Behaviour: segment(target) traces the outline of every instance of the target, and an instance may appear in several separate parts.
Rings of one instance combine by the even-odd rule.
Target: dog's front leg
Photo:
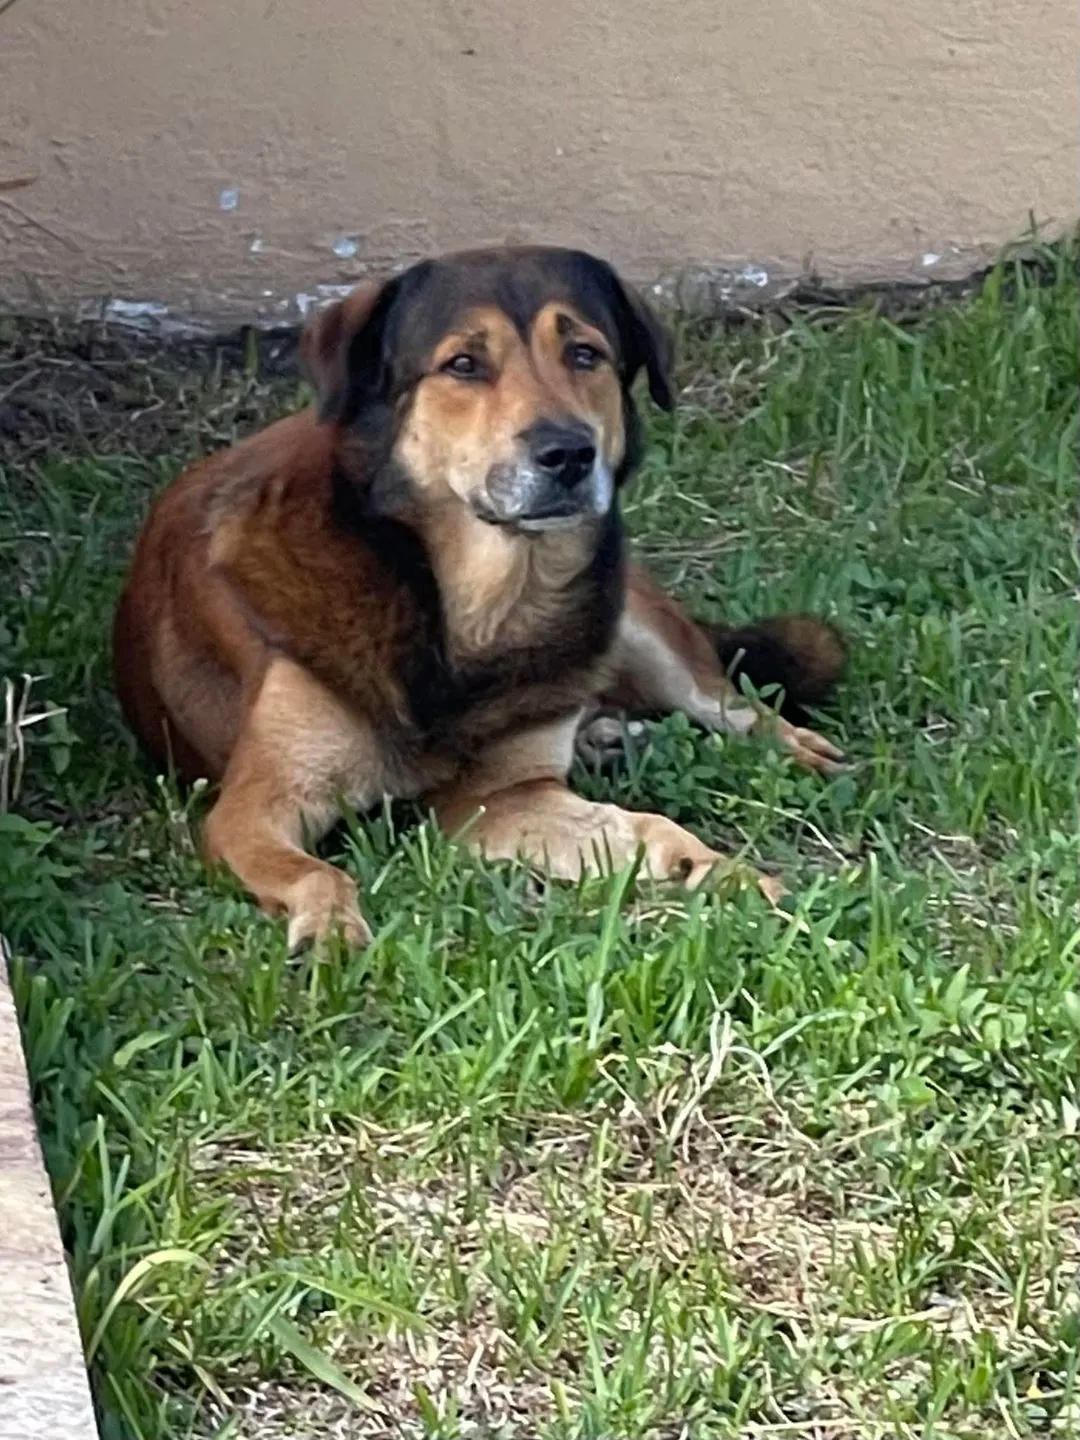
[[[249,710],[222,781],[220,796],[207,819],[202,840],[207,860],[224,862],[266,910],[287,915],[289,948],[339,932],[351,943],[365,944],[372,934],[360,910],[357,886],[343,871],[308,854],[303,847],[305,836],[314,842],[338,820],[341,795],[362,809],[379,795],[379,757],[369,729],[301,668],[287,660],[273,661]]]
[[[712,849],[669,818],[658,814],[625,810],[617,805],[590,801],[570,790],[566,782],[580,715],[497,743],[468,775],[433,797],[433,808],[442,826],[488,859],[524,860],[553,879],[568,880],[625,868],[640,855],[643,875],[693,888],[708,879],[733,872],[734,859]],[[757,873],[748,866],[740,867],[774,903],[784,891],[780,881]]]

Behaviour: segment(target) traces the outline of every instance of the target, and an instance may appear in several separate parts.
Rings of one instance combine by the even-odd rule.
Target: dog
[[[290,947],[338,933],[357,945],[372,938],[353,879],[305,850],[335,825],[345,806],[364,812],[385,797],[420,797],[447,830],[490,859],[520,860],[564,881],[639,860],[644,875],[693,887],[732,862],[666,817],[588,801],[567,786],[579,728],[604,710],[651,714],[681,710],[710,731],[773,731],[801,764],[831,774],[842,754],[825,738],[744,696],[730,673],[738,664],[757,688],[782,682],[790,707],[817,703],[841,675],[845,644],[831,627],[808,616],[779,617],[743,631],[701,627],[626,554],[618,497],[640,461],[643,432],[631,390],[641,374],[657,407],[673,409],[671,336],[642,297],[604,261],[576,250],[524,247],[465,252],[420,263],[382,284],[367,283],[315,315],[301,339],[316,404],[189,468],[158,497],[139,539],[114,625],[115,678],[123,713],[152,759],[187,783],[201,777],[220,785],[202,832],[207,861],[225,863],[265,910],[287,916]],[[775,901],[781,883],[759,874],[761,890]]]

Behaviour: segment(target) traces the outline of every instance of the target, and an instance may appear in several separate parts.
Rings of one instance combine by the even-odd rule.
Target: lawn
[[[613,772],[577,775],[585,791],[663,810],[790,877],[789,916],[772,913],[756,895],[682,897],[620,877],[559,889],[461,855],[407,808],[351,823],[328,846],[362,881],[377,939],[368,951],[288,960],[282,930],[198,864],[192,832],[205,796],[180,797],[139,762],[110,695],[107,631],[127,552],[152,495],[189,455],[252,428],[302,398],[280,341],[159,353],[147,344],[41,325],[0,330],[0,677],[35,676],[24,725],[25,770],[8,754],[9,813],[0,816],[0,897],[42,1133],[71,1262],[105,1440],[453,1437],[859,1440],[1072,1436],[1080,1432],[1080,918],[1077,907],[1076,744],[1077,252],[1068,246],[999,269],[975,292],[917,308],[825,308],[708,329],[683,326],[679,413],[650,423],[649,460],[628,501],[629,527],[661,577],[705,614],[738,617],[802,606],[834,617],[854,639],[851,672],[833,708],[816,722],[857,761],[853,774],[822,783],[764,744],[701,735],[679,717],[648,726]]]

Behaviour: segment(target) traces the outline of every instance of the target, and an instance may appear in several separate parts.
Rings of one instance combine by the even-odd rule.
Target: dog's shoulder
[[[328,496],[333,463],[333,446],[327,427],[319,425],[314,409],[309,408],[283,418],[251,436],[195,464],[177,484],[188,489],[201,510],[203,528],[212,532],[235,521],[248,522],[260,515],[270,520],[279,514],[285,497],[301,500],[309,516],[317,514]]]
[[[139,538],[135,562],[154,556],[179,562],[200,554],[208,564],[218,560],[248,528],[255,517],[269,518],[273,500],[287,486],[307,488],[314,495],[320,488],[330,457],[311,410],[291,415],[234,444],[192,463],[157,496]]]
[[[289,657],[344,700],[374,714],[403,714],[407,707],[400,671],[402,656],[430,644],[432,624],[423,601],[423,584],[433,584],[421,552],[399,525],[370,518],[342,501],[336,431],[310,411],[292,416],[196,466],[177,483],[176,503],[188,511],[183,527],[189,556],[187,593],[193,605],[201,603],[198,571],[206,582],[205,595],[222,593],[264,650]]]

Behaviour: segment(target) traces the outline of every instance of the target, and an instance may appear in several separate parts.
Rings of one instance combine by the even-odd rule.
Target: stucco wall
[[[580,243],[609,255],[642,281],[685,265],[729,266],[748,288],[813,267],[828,280],[859,280],[965,270],[1024,229],[1030,212],[1054,229],[1076,220],[1080,51],[1075,0],[574,0],[15,0],[0,16],[0,183],[29,180],[23,188],[0,188],[0,299],[63,304],[105,294],[208,314],[285,314],[324,286],[459,243],[518,237]]]

